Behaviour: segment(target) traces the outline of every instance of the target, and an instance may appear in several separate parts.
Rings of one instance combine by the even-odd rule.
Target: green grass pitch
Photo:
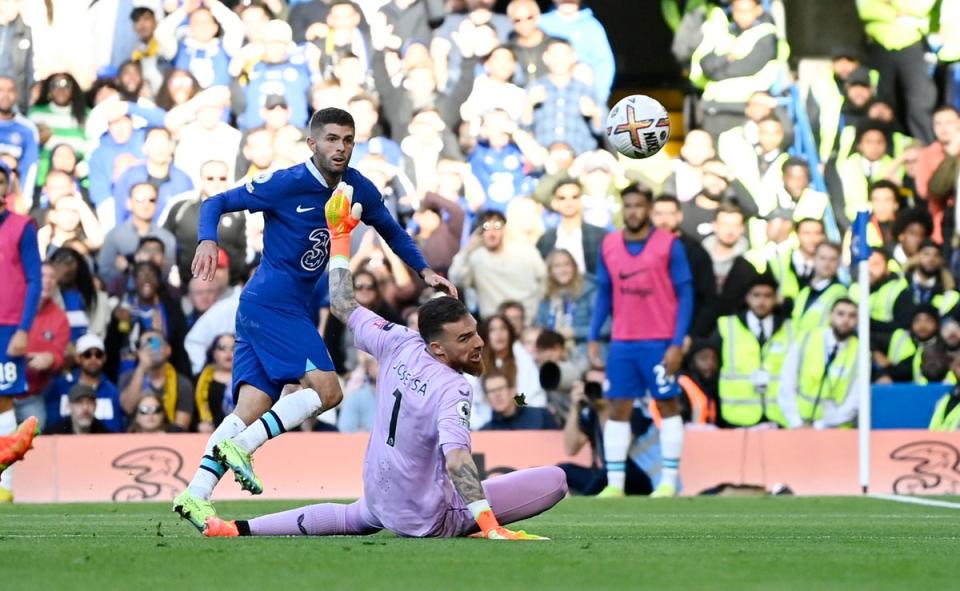
[[[306,589],[315,590],[541,589],[696,590],[957,589],[957,557],[960,553],[960,511],[864,498],[774,498],[707,498],[598,500],[587,498],[568,499],[546,514],[522,524],[527,530],[554,538],[548,542],[511,543],[466,539],[444,540],[400,539],[385,533],[370,537],[205,539],[169,511],[169,504],[14,505],[0,508],[0,587],[3,591],[62,589],[79,590]],[[222,502],[217,506],[224,517],[241,518],[301,505],[295,501]]]

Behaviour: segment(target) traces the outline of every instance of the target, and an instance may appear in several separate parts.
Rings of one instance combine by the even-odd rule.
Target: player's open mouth
[[[472,362],[476,363],[480,362],[482,358],[481,353],[477,352],[477,353],[470,355],[469,360]]]
[[[338,157],[336,156],[331,158],[331,162],[338,165],[346,162],[346,159],[342,157]]]

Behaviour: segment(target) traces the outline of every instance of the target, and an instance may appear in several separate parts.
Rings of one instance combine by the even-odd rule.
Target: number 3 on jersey
[[[395,397],[395,402],[392,410],[388,436],[386,442],[388,446],[395,447],[395,442],[396,431],[402,396],[402,392],[398,389],[393,392],[393,396]]]
[[[313,243],[312,247],[304,253],[301,259],[301,265],[304,270],[312,272],[316,271],[326,266],[329,250],[330,235],[326,228],[316,228],[310,233],[309,238]]]

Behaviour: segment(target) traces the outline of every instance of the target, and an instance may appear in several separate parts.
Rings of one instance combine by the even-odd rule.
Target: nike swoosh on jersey
[[[629,278],[639,274],[645,272],[645,269],[640,269],[629,273],[625,273],[622,271],[619,272],[619,276],[620,280],[625,280]]]
[[[316,207],[311,207],[305,208],[301,205],[298,205],[296,209],[297,214],[298,213],[303,213],[311,211],[316,209]]]

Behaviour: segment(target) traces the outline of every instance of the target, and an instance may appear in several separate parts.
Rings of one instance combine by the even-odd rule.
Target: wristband
[[[330,259],[329,266],[329,270],[340,269],[345,269],[349,270],[349,259],[342,255],[337,255]]]
[[[488,501],[484,499],[469,504],[468,506],[482,532],[486,532],[501,527],[489,505]]]

